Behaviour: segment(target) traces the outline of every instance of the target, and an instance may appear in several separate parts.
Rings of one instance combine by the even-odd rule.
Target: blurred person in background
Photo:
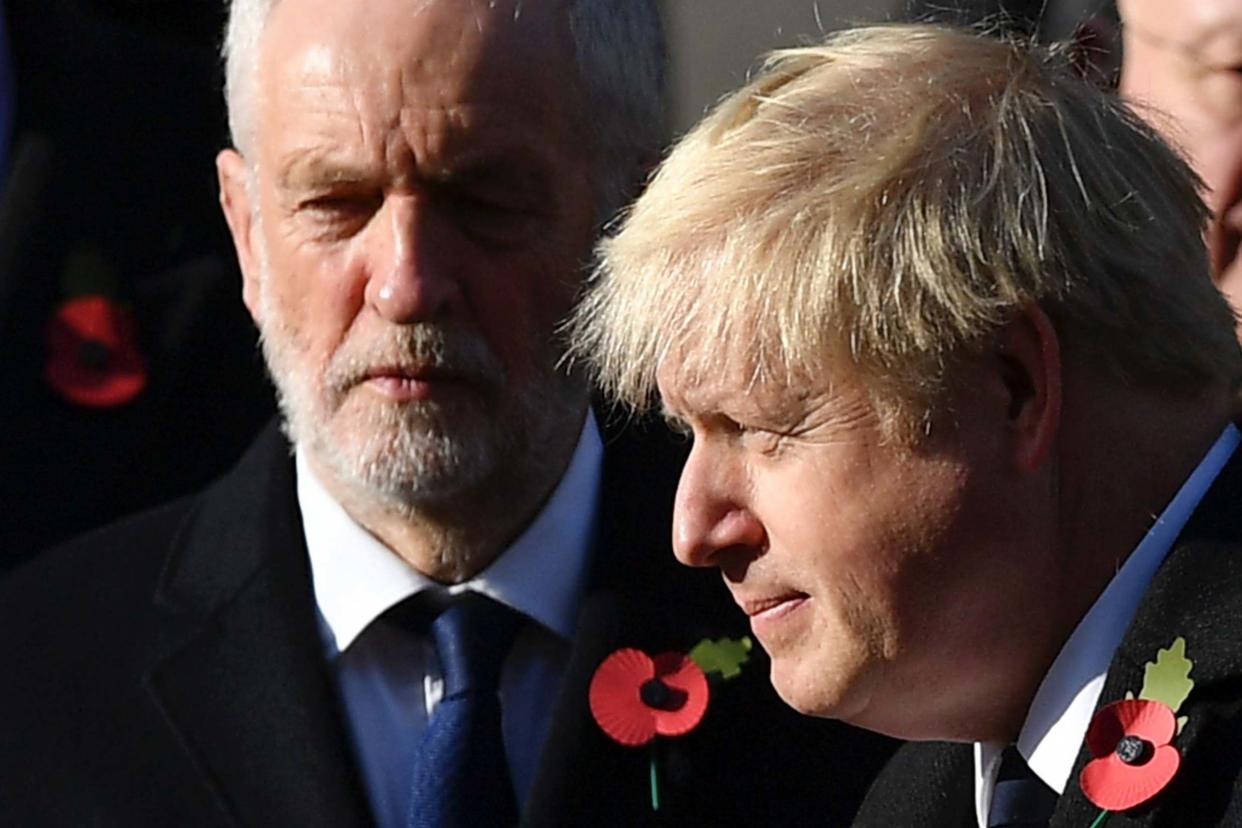
[[[224,222],[213,207],[212,159],[226,133],[214,38],[224,11],[217,3],[66,0],[2,0],[2,19],[8,50],[0,49],[0,77],[7,77],[8,140],[0,149],[0,357],[5,379],[0,411],[0,573],[60,539],[201,486],[231,464],[274,410],[256,346],[254,327],[236,293],[237,272]]]
[[[1234,0],[1119,0],[1117,5],[1122,23],[1122,64],[1119,90],[1174,146],[1182,150],[1206,185],[1206,197],[1214,218],[1207,236],[1216,282],[1235,309],[1242,309],[1242,258],[1238,257],[1242,231],[1242,4]]]
[[[942,3],[917,1],[909,6],[909,17],[971,24],[1000,19],[1010,28],[1046,42],[1073,41],[1079,65],[1092,80],[1113,87],[1175,147],[1187,157],[1206,186],[1205,197],[1214,215],[1206,237],[1217,284],[1235,308],[1242,307],[1242,260],[1237,256],[1242,235],[1242,4],[1234,0],[998,0],[960,0]]]

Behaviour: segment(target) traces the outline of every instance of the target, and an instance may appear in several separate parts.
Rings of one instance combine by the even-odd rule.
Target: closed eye
[[[361,229],[382,206],[383,196],[377,193],[360,192],[356,193],[333,193],[318,195],[304,199],[298,203],[297,209],[299,214],[305,217],[328,233],[349,235]]]
[[[455,225],[471,236],[486,241],[502,244],[513,244],[525,241],[533,236],[541,215],[539,209],[520,196],[509,196],[449,185],[440,188],[437,194],[440,202],[452,215]]]

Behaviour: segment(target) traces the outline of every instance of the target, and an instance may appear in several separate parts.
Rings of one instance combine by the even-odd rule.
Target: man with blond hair
[[[0,588],[6,678],[0,684],[0,823],[25,826],[453,826],[845,823],[878,762],[877,739],[831,722],[812,729],[779,702],[766,680],[766,658],[751,644],[718,584],[678,568],[665,552],[675,467],[658,433],[596,426],[585,377],[563,370],[556,330],[576,298],[597,231],[632,193],[662,144],[662,37],[656,5],[646,0],[233,0],[225,50],[232,147],[217,157],[221,200],[283,414],[229,474],[205,491],[52,551]],[[626,668],[600,702],[595,671],[617,650]]]
[[[579,351],[592,359],[605,388],[640,408],[659,396],[665,414],[694,436],[675,503],[673,545],[683,564],[718,568],[772,661],[772,682],[797,710],[910,739],[872,789],[857,822],[867,826],[1088,825],[1107,809],[1113,826],[1242,824],[1242,645],[1242,459],[1230,411],[1242,368],[1230,310],[1211,282],[1202,233],[1207,214],[1188,166],[1119,101],[1077,79],[1062,55],[1039,48],[924,24],[848,30],[817,46],[777,53],[750,84],[726,100],[675,148],[604,251],[598,276],[574,323]]]

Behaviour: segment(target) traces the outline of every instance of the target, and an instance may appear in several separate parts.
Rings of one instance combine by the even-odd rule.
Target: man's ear
[[[1008,400],[1007,417],[1010,429],[1013,461],[1021,471],[1037,470],[1048,456],[1059,430],[1062,401],[1062,368],[1058,335],[1050,320],[1039,306],[1032,302],[1002,329],[998,341],[1001,378]]]
[[[260,324],[259,282],[261,270],[257,247],[252,235],[258,228],[254,220],[256,204],[252,204],[252,195],[248,179],[250,172],[246,161],[235,149],[224,149],[217,155],[216,162],[220,194],[220,203],[232,237],[243,278],[243,300],[256,324]]]

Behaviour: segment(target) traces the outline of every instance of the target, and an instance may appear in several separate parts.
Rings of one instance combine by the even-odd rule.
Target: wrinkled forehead
[[[572,46],[564,0],[282,0],[273,10],[264,29],[259,71],[269,87],[279,88],[290,82],[331,85],[343,82],[365,83],[400,95],[403,85],[434,77],[445,96],[469,91],[475,96],[514,100],[552,88],[564,90],[572,74]]]
[[[707,409],[722,395],[743,394],[754,388],[757,378],[756,368],[750,355],[738,353],[735,347],[712,348],[692,347],[683,341],[663,356],[655,368],[655,379],[662,409],[667,415],[679,417]]]
[[[663,395],[665,389],[684,390],[710,384],[746,385],[765,370],[760,344],[762,323],[741,298],[714,285],[710,267],[698,272],[690,266],[669,277],[667,291],[658,283],[649,286],[646,295],[637,297],[638,302],[652,305],[650,314],[633,316],[632,323],[636,329],[644,329],[641,335],[652,341],[654,378]],[[664,304],[656,300],[662,291],[666,297]]]
[[[657,382],[660,394],[658,409],[665,419],[674,423],[719,425],[721,418],[730,422],[782,431],[802,422],[814,410],[858,412],[871,409],[873,399],[865,382],[851,364],[827,364],[813,373],[783,374],[773,369],[751,368],[745,359],[731,362],[721,374],[686,369],[686,364],[667,359],[657,372]]]
[[[810,389],[827,389],[853,380],[856,373],[851,362],[840,363],[828,354],[795,363],[755,347],[759,337],[739,330],[736,335],[721,339],[702,331],[698,335],[682,340],[661,358],[655,370],[655,379],[663,409],[669,414],[696,413],[712,409],[729,400],[750,399],[762,407],[775,410],[804,399]]]

